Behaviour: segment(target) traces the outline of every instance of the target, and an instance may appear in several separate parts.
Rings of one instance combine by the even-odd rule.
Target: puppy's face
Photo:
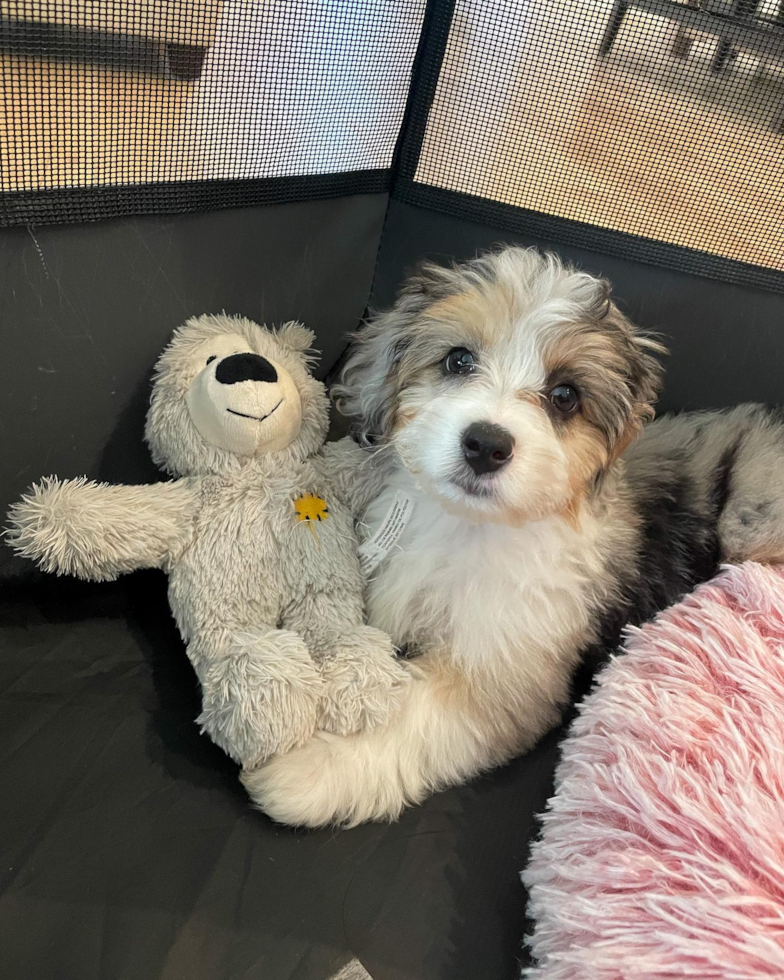
[[[660,370],[650,353],[659,346],[638,335],[611,302],[606,284],[530,250],[508,249],[453,269],[430,268],[406,287],[395,308],[360,333],[356,350],[347,367],[342,392],[347,410],[362,417],[369,433],[394,446],[404,466],[444,505],[474,518],[516,524],[560,513],[576,521],[582,498],[593,488],[597,478],[629,443],[651,412]]]

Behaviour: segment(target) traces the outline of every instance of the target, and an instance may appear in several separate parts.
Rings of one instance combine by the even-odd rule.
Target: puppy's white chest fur
[[[604,576],[597,543],[598,528],[591,515],[584,515],[579,533],[558,517],[513,527],[487,523],[475,523],[445,511],[440,504],[418,490],[411,475],[402,470],[364,515],[368,534],[373,534],[382,522],[397,492],[402,489],[415,500],[412,516],[396,546],[371,577],[368,588],[368,614],[370,623],[389,632],[397,645],[412,645],[424,652],[443,651],[467,667],[489,665],[499,657],[508,661],[539,659],[575,659],[591,622],[591,599]]]

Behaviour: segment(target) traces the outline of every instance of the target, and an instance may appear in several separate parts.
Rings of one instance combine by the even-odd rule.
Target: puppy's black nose
[[[480,422],[472,424],[464,431],[461,442],[464,457],[474,472],[479,475],[495,472],[505,465],[512,457],[514,446],[514,439],[508,431],[500,426],[491,423]]]
[[[249,353],[239,353],[228,356],[221,360],[217,367],[215,375],[218,382],[228,385],[246,381],[275,382],[279,379],[273,365],[260,355]]]

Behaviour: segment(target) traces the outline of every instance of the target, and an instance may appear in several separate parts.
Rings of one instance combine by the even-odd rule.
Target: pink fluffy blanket
[[[542,833],[523,878],[530,894],[529,912],[536,925],[529,943],[538,964],[524,974],[534,980],[659,980],[681,978],[708,980],[784,980],[784,570],[750,563],[730,568],[644,628],[630,632],[625,653],[612,661],[585,702],[566,741],[556,779],[556,793],[544,815]]]

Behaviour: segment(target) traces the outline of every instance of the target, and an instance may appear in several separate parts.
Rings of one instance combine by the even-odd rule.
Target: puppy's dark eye
[[[442,362],[446,373],[458,375],[463,375],[472,373],[475,369],[475,363],[474,356],[467,348],[452,348]]]
[[[573,415],[580,405],[580,396],[575,386],[571,384],[565,383],[557,386],[552,389],[549,394],[550,401],[554,408],[561,414],[565,416]]]
[[[212,355],[210,356],[209,356],[206,362],[206,365],[208,365],[216,359],[216,355]]]

